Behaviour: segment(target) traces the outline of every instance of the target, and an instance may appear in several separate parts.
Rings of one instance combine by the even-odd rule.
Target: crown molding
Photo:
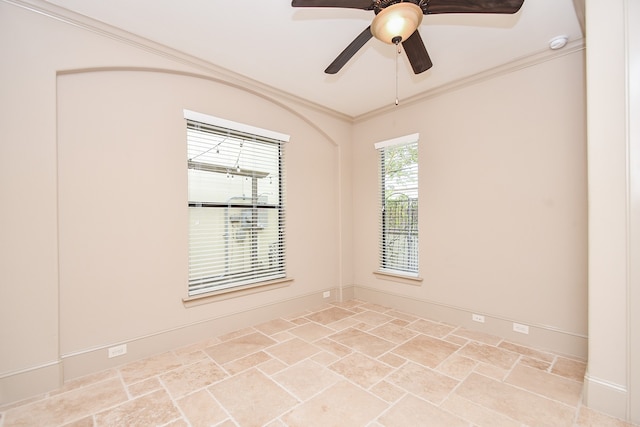
[[[546,49],[514,60],[496,67],[438,86],[416,95],[403,100],[400,106],[391,105],[371,111],[353,118],[354,123],[361,122],[392,111],[398,111],[399,108],[405,108],[413,106],[425,100],[446,94],[456,90],[501,76],[505,75],[552,60],[581,51],[585,49],[585,43],[584,38],[568,42],[564,48],[557,50]]]

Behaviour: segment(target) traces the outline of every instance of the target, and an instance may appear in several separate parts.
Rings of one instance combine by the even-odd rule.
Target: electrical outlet
[[[108,348],[108,358],[112,358],[114,357],[121,356],[127,353],[127,345],[125,344],[124,344]]]
[[[485,317],[482,315],[476,314],[472,314],[472,320],[476,322],[483,323],[485,322]]]
[[[323,294],[323,298],[329,298],[331,293],[330,291],[324,291]]]
[[[521,324],[515,323],[513,323],[513,331],[524,334],[529,334],[529,326]]]

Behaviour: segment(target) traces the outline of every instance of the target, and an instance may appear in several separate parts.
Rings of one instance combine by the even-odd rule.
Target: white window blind
[[[187,122],[187,143],[189,230],[189,296],[241,286],[249,285],[285,277],[285,265],[284,156],[283,143],[288,140],[288,136],[185,111]]]
[[[380,159],[380,181],[379,262],[380,270],[411,276],[417,276],[418,270],[418,142],[419,134],[413,134],[402,137],[376,143],[375,148],[379,151]]]

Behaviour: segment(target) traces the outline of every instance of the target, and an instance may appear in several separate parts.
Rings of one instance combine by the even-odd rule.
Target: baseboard
[[[61,371],[62,367],[60,361],[52,361],[52,362],[22,370],[18,372],[10,373],[5,375],[0,378],[0,405],[23,400],[35,396],[42,395],[61,386]]]
[[[337,300],[339,288],[330,288],[316,292],[260,306],[252,306],[235,313],[212,318],[195,323],[120,342],[61,356],[64,382],[90,374],[115,367],[191,344],[274,319],[300,312],[310,308],[316,308],[322,304]],[[126,343],[127,349],[126,354],[108,359],[108,348]],[[322,296],[325,291],[330,291],[330,297],[326,298]]]
[[[531,347],[542,349],[567,356],[587,360],[588,338],[585,336],[538,325],[529,325],[529,334],[518,333],[513,331],[513,322],[522,323],[513,320],[491,316],[490,314],[480,313],[486,318],[484,323],[472,322],[471,317],[472,312],[463,308],[456,307],[440,304],[436,302],[414,298],[360,285],[356,285],[343,288],[343,294],[352,294],[354,298],[394,308],[401,311],[483,332],[501,337],[508,341]]]
[[[587,406],[593,409],[623,420],[626,420],[628,416],[627,411],[628,393],[627,389],[623,386],[592,377],[587,373],[585,376],[583,394],[583,403]]]

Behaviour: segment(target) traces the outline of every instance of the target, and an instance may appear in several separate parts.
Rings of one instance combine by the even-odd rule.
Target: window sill
[[[402,274],[383,271],[374,271],[373,273],[378,279],[393,281],[415,286],[421,286],[423,278],[417,276],[413,276],[403,275]]]
[[[197,306],[213,302],[221,301],[253,294],[261,292],[280,288],[288,286],[293,282],[294,278],[283,278],[270,281],[253,284],[210,292],[183,298],[183,303],[186,308]]]

